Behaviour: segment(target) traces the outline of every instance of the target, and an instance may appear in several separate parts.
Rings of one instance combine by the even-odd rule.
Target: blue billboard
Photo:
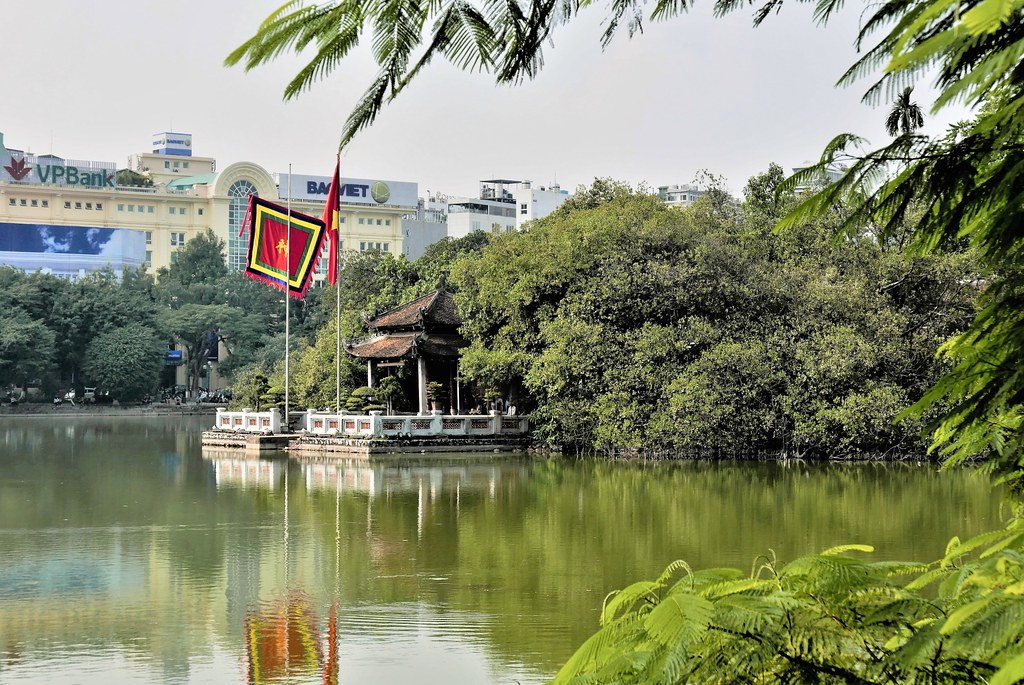
[[[107,267],[119,272],[126,268],[135,270],[146,261],[145,232],[117,228],[35,224],[0,223],[0,264],[7,264],[29,272],[40,270],[60,276],[73,278]]]

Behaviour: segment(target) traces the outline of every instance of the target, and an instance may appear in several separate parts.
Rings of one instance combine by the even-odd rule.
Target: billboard
[[[18,151],[8,150],[3,143],[3,134],[0,132],[0,180],[39,184],[88,186],[86,187],[115,187],[116,164],[109,162],[66,160],[51,154],[37,156]]]
[[[416,208],[418,201],[418,183],[342,177],[341,182],[340,201],[342,205],[350,204],[374,206],[386,205]],[[331,181],[331,176],[314,176],[291,174],[291,198],[297,200],[326,201]],[[289,174],[279,173],[279,199],[286,199],[289,195]]]
[[[153,134],[151,147],[154,153],[159,154],[178,156],[192,156],[192,134],[188,133],[164,132]]]
[[[24,224],[0,222],[0,264],[10,265],[29,272],[40,270],[60,276],[74,278],[109,266],[117,272],[126,268],[135,270],[145,262],[146,255],[145,232],[114,228],[36,224]]]

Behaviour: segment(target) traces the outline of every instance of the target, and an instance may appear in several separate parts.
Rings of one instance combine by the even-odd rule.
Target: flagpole
[[[340,414],[341,362],[340,306],[341,302],[340,293],[340,280],[338,272],[340,268],[340,216],[335,225],[334,237],[335,263],[335,272],[334,276],[336,292],[336,412]],[[340,191],[335,196],[335,209],[336,215],[340,215]],[[337,159],[340,166],[340,152]]]
[[[289,163],[288,180],[287,211],[286,248],[285,290],[285,332],[286,336],[285,357],[285,420],[286,432],[290,432],[290,416],[289,389],[290,313],[290,279],[291,275],[290,254],[291,212],[291,185],[292,165]]]

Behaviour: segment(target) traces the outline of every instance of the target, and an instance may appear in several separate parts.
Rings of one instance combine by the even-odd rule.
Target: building
[[[446,195],[432,194],[428,191],[427,198],[418,198],[417,212],[404,215],[402,219],[403,241],[403,254],[408,260],[412,261],[422,256],[430,245],[444,239],[448,236],[447,216],[448,208]]]
[[[454,238],[461,238],[476,230],[508,232],[522,228],[525,223],[548,215],[560,206],[569,196],[568,192],[561,189],[558,185],[534,187],[531,181],[521,181],[506,179],[481,180],[479,195],[475,198],[447,199],[447,236]]]
[[[678,207],[687,207],[693,204],[697,199],[705,194],[706,190],[700,189],[697,185],[686,184],[678,185],[658,186],[658,196],[662,202],[669,206]]]
[[[832,162],[824,168],[818,176],[816,181],[802,185],[796,186],[794,190],[798,193],[803,193],[818,187],[823,187],[839,180],[847,170],[847,166],[837,162]],[[792,168],[794,174],[801,172],[816,165],[816,163],[811,161],[806,161],[801,165]]]
[[[192,155],[192,135],[169,132],[154,134],[148,151],[130,156],[131,178],[122,177],[114,163],[70,160],[52,155],[37,156],[23,150],[6,148],[0,132],[0,263],[32,271],[41,270],[70,280],[108,266],[117,271],[144,266],[151,272],[174,263],[178,252],[194,235],[209,229],[226,242],[228,269],[243,270],[248,242],[247,230],[240,234],[251,194],[290,205],[298,212],[321,216],[331,177],[269,172],[254,162],[240,161],[219,169],[215,159]],[[343,178],[340,202],[341,249],[403,253],[402,217],[418,207],[418,184],[377,179]],[[327,258],[324,254],[316,279],[324,279]]]
[[[416,400],[410,404],[416,407],[420,415],[428,414],[428,384],[432,383],[437,390],[437,407],[455,415],[461,411],[461,389],[458,371],[459,352],[466,344],[458,329],[462,322],[457,313],[454,299],[450,293],[440,289],[434,292],[368,319],[367,324],[373,334],[370,338],[348,344],[346,348],[350,356],[367,361],[367,386],[374,387],[382,371],[385,375],[392,373],[399,377],[406,397]],[[401,374],[402,369],[407,365],[415,369],[414,373]]]

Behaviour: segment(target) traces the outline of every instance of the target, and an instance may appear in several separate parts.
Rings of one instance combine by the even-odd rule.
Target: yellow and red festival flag
[[[247,277],[263,282],[283,290],[287,288],[291,297],[302,298],[308,288],[322,249],[325,231],[323,221],[294,211],[289,212],[286,208],[253,195],[250,199],[249,216],[251,223],[249,245],[245,272]]]
[[[323,214],[323,219],[330,245],[328,272],[327,276],[329,284],[333,286],[337,281],[339,236],[340,157],[335,168]]]

